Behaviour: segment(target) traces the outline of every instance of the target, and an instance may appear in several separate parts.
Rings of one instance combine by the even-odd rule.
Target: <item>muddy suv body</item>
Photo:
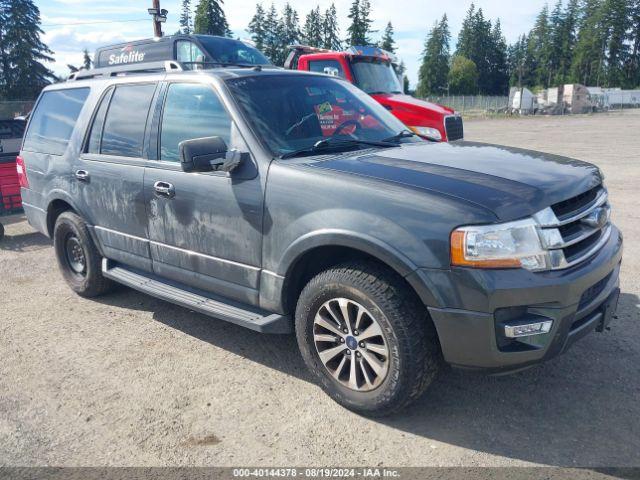
[[[141,72],[115,77],[112,71],[45,89],[34,109],[21,153],[24,208],[33,227],[53,238],[60,268],[70,287],[83,296],[103,295],[115,281],[210,316],[266,333],[296,333],[303,357],[321,386],[341,404],[368,415],[385,414],[405,406],[426,389],[443,361],[459,367],[495,372],[513,371],[552,358],[589,332],[606,328],[617,302],[623,236],[610,221],[607,194],[599,169],[583,162],[535,152],[466,142],[436,144],[411,136],[395,118],[365,94],[341,79],[301,72],[254,69],[215,69],[203,72]],[[334,118],[344,119],[345,111],[354,117],[339,125],[330,125]]]

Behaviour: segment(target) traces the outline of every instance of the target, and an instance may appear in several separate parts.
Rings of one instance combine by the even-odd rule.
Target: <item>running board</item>
[[[149,295],[212,317],[242,326],[261,333],[280,334],[293,333],[291,317],[260,311],[256,309],[248,309],[242,304],[225,299],[211,297],[169,284],[151,275],[138,273],[118,265],[111,266],[109,260],[103,258],[102,267],[103,276],[112,280]]]

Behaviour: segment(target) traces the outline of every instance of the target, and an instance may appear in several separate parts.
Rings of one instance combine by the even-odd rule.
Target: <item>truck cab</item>
[[[209,35],[187,35],[179,34],[177,35],[139,40],[105,47],[97,49],[95,55],[95,68],[114,68],[127,65],[166,61],[171,60],[179,62],[184,68],[191,70],[220,67],[273,66],[269,60],[258,50],[249,43],[229,38]]]
[[[462,139],[464,135],[462,118],[453,110],[447,107],[417,99],[404,93],[401,79],[397,72],[397,63],[393,55],[379,48],[370,46],[355,46],[341,52],[334,51],[299,45],[293,45],[284,68],[316,72],[341,77],[354,84],[371,96],[414,132],[425,138],[438,141],[453,141]]]

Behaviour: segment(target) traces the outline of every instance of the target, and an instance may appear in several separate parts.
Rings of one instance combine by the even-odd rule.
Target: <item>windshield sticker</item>
[[[322,115],[333,112],[333,108],[331,104],[328,101],[316,106],[316,108],[318,115]]]

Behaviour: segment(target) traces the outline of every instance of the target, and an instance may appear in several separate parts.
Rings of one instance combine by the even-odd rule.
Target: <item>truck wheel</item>
[[[324,271],[311,280],[303,290],[298,301],[295,318],[297,339],[304,361],[324,391],[339,403],[349,409],[368,416],[384,416],[400,410],[419,397],[435,378],[441,364],[441,355],[436,333],[423,305],[396,274],[381,266],[368,263],[353,263]]]
[[[90,235],[85,222],[77,214],[68,211],[62,213],[57,219],[54,230],[54,247],[59,266],[65,280],[72,290],[84,297],[94,297],[108,292],[112,286],[112,282],[102,276],[101,267],[101,257]]]

